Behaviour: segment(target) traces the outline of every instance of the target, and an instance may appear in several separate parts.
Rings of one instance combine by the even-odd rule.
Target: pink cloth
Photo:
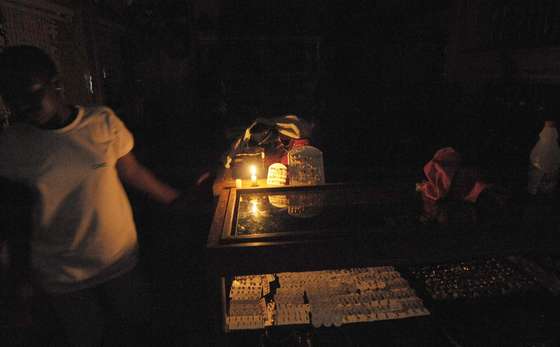
[[[482,191],[488,187],[486,183],[480,180],[480,176],[477,170],[461,167],[461,158],[460,154],[450,147],[446,147],[437,151],[432,159],[424,167],[424,173],[427,179],[418,186],[425,199],[436,201],[442,200],[448,196],[451,198],[463,200],[475,203]]]

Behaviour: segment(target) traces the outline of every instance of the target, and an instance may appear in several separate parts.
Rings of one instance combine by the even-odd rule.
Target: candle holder
[[[245,180],[250,180],[252,173],[250,170],[250,168],[255,165],[257,178],[259,178],[265,172],[264,165],[264,149],[260,148],[255,148],[247,149],[243,152],[235,154],[232,163],[232,175],[235,180],[237,178]]]

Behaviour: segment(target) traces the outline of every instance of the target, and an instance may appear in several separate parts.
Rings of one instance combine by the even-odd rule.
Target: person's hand
[[[198,188],[199,187],[203,185],[210,179],[211,175],[210,171],[206,171],[198,177],[195,184]]]
[[[192,199],[192,194],[189,194],[185,192],[180,192],[178,196],[168,205],[168,208],[172,210],[173,211],[187,211],[191,206],[194,203],[194,199]]]
[[[172,213],[188,215],[205,215],[209,213],[213,213],[213,198],[210,192],[205,192],[200,190],[195,188],[190,190],[181,192],[176,199],[171,202],[168,206]]]

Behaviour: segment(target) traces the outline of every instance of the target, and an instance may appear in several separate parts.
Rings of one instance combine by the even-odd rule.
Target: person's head
[[[0,52],[0,94],[17,119],[38,126],[44,126],[59,113],[64,105],[60,86],[57,77],[57,68],[52,59],[42,50],[36,47],[23,45],[7,47]]]

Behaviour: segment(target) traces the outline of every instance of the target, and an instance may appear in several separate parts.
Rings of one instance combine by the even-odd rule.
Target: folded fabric
[[[425,199],[436,201],[446,198],[462,200],[474,203],[482,191],[489,186],[481,180],[478,170],[461,166],[462,160],[460,154],[450,147],[446,147],[437,151],[434,156],[424,167],[424,174],[428,180],[418,184],[418,189],[422,194]]]
[[[288,139],[295,140],[307,139],[311,137],[313,125],[305,120],[295,115],[284,115],[284,116],[272,118],[257,118],[232,145],[226,156],[225,163],[225,167],[229,168],[236,153],[243,152],[246,148],[254,146],[267,146],[274,145],[278,140],[282,136]]]
[[[289,138],[296,139],[308,138],[311,134],[311,124],[295,115],[284,115],[284,116],[273,118],[257,118],[253,123],[253,124],[246,129],[243,137],[243,141],[248,141],[257,135],[255,129],[260,128],[258,127],[264,128],[264,133],[271,129],[276,129],[281,134]]]

